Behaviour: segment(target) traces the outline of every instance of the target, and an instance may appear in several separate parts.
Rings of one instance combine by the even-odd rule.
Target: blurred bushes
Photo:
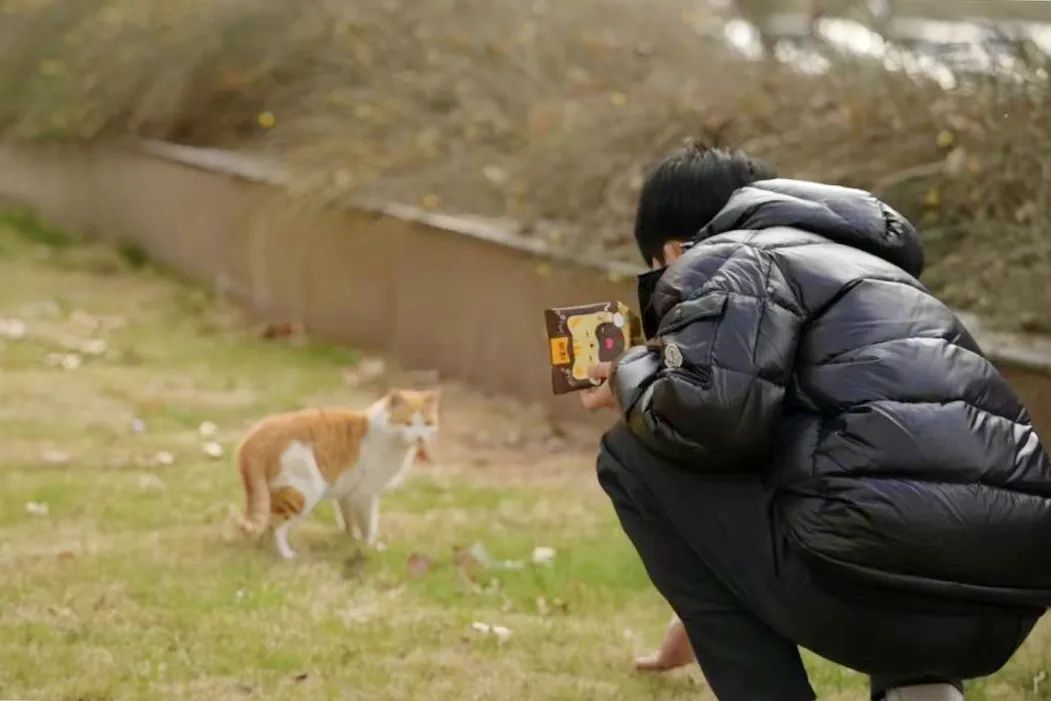
[[[514,218],[527,231],[574,250],[607,253],[633,261],[630,232],[634,201],[646,164],[687,136],[743,147],[775,164],[782,173],[875,189],[922,224],[932,260],[927,281],[956,304],[982,312],[1005,324],[1050,332],[1051,194],[1051,99],[1043,59],[1024,60],[1012,75],[968,77],[948,93],[931,80],[887,72],[873,62],[837,56],[826,74],[808,76],[781,64],[741,62],[721,45],[717,20],[685,0],[534,0],[370,0],[0,0],[0,136],[18,140],[78,140],[143,136],[201,145],[267,149],[282,154],[296,175],[296,188],[317,203],[354,196],[394,199],[440,209]]]

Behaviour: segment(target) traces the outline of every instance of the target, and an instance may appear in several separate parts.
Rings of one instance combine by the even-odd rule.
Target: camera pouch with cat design
[[[593,364],[615,360],[630,346],[641,341],[640,326],[635,315],[625,304],[618,302],[607,302],[588,305],[547,309],[545,315],[549,345],[552,382],[554,394],[562,394],[592,387],[596,384],[588,376],[588,367]]]

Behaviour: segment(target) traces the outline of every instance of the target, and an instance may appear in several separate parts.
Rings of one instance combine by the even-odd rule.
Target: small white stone
[[[213,422],[209,421],[204,421],[199,425],[198,430],[199,434],[203,437],[209,437],[213,436],[217,433],[218,429],[217,425]]]
[[[174,462],[174,458],[173,454],[167,451],[159,451],[155,456],[155,460],[159,465],[166,466],[171,466]]]
[[[370,358],[361,360],[356,369],[361,379],[367,381],[376,379],[385,373],[386,369],[386,364],[384,360],[379,358]]]
[[[532,561],[535,565],[548,566],[553,565],[556,555],[556,551],[554,548],[546,546],[538,546],[534,548],[532,555]]]
[[[65,451],[49,449],[42,452],[41,459],[46,463],[54,465],[65,464],[70,461],[70,454]]]
[[[498,186],[505,184],[507,182],[509,177],[507,171],[495,165],[488,165],[482,168],[482,173],[486,180],[493,185]]]
[[[46,517],[49,516],[49,508],[46,503],[36,502],[27,502],[25,505],[25,510],[27,514]]]
[[[222,457],[223,453],[223,448],[219,443],[212,441],[202,444],[202,450],[205,455],[211,458],[216,459]]]
[[[82,359],[77,353],[50,353],[45,358],[45,362],[49,365],[62,368],[66,370],[75,370],[81,366]]]
[[[166,489],[167,485],[162,479],[152,474],[143,474],[138,479],[138,484],[139,488],[145,491],[158,491]]]
[[[15,318],[0,318],[0,338],[4,338],[10,340],[20,340],[26,337],[27,331],[27,325],[23,320]]]
[[[97,356],[103,355],[108,351],[108,346],[105,340],[99,339],[89,339],[79,344],[79,350],[86,355]]]

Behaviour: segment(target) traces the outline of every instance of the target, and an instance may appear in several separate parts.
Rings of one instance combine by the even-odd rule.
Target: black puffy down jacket
[[[611,383],[633,432],[650,447],[700,471],[760,471],[774,490],[777,521],[795,548],[814,565],[876,585],[969,600],[1044,607],[1051,603],[1051,466],[1022,404],[956,317],[917,280],[923,265],[923,252],[914,227],[889,207],[862,191],[789,180],[771,180],[740,189],[679,260],[667,268],[652,292],[650,310],[660,325],[647,346],[631,349],[616,365]]]

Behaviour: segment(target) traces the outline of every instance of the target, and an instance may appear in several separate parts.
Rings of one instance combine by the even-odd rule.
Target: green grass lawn
[[[0,224],[0,318],[25,320],[26,337],[0,342],[0,699],[712,699],[695,669],[658,678],[630,673],[630,657],[656,643],[669,612],[651,587],[592,477],[586,446],[557,457],[505,449],[473,463],[474,442],[486,427],[462,428],[486,416],[498,433],[531,413],[510,407],[501,414],[470,393],[453,389],[445,420],[447,464],[422,470],[383,502],[383,550],[362,558],[339,530],[327,504],[292,539],[302,555],[290,564],[278,560],[267,542],[257,545],[239,538],[230,523],[242,500],[231,454],[248,423],[270,411],[319,404],[364,405],[376,388],[353,388],[342,380],[342,371],[359,359],[349,350],[322,345],[263,341],[239,313],[128,255],[97,244],[68,244],[48,230],[11,220]],[[1040,674],[1049,662],[1047,630],[1041,630],[1003,674],[974,687],[977,699],[1051,698]],[[822,699],[865,699],[864,677],[809,658]],[[479,566],[455,552],[480,542],[496,560],[523,561],[518,569]],[[199,427],[205,420],[217,424],[222,458],[204,455]],[[504,643],[472,629],[472,622],[504,625],[513,633]],[[550,567],[528,563],[534,546],[553,546],[558,554]],[[71,352],[82,362],[74,370],[52,365]]]

